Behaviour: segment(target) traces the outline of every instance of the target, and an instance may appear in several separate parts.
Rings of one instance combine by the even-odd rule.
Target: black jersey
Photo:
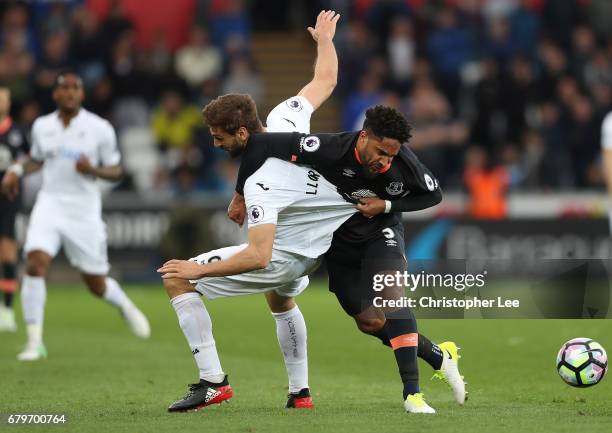
[[[312,166],[336,187],[346,200],[356,203],[362,198],[373,197],[392,201],[392,212],[388,214],[380,214],[371,219],[358,214],[354,215],[338,229],[335,236],[346,241],[361,241],[378,235],[382,229],[396,224],[401,218],[399,212],[425,209],[440,202],[441,196],[437,180],[406,145],[402,145],[398,154],[385,172],[373,175],[364,170],[357,158],[356,147],[359,132],[345,132],[334,134],[324,134],[276,133],[254,134],[250,137],[242,159],[236,191],[241,194],[246,179],[258,169],[268,157],[272,157]]]
[[[29,145],[25,131],[13,122],[11,118],[7,118],[2,122],[0,122],[0,179],[12,163],[19,158],[29,153]]]

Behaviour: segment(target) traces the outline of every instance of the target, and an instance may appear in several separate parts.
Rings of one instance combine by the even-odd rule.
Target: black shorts
[[[1,193],[0,194],[0,238],[9,238],[15,240],[16,236],[15,227],[15,222],[17,214],[20,208],[21,202],[20,197],[18,197],[14,200],[9,200],[7,196]]]
[[[405,256],[404,231],[402,224],[396,224],[382,230],[379,236],[359,243],[342,241],[339,237],[334,236],[331,246],[325,257],[329,278],[329,290],[334,293],[346,313],[353,316],[367,309],[378,294],[373,288],[373,279],[376,274],[392,272],[403,272],[407,270],[407,264]]]

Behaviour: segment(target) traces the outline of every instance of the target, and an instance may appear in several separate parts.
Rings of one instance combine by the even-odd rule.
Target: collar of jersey
[[[381,174],[387,172],[391,167],[391,163],[389,163],[378,172],[378,174]],[[356,146],[354,148],[354,155],[358,163],[361,164],[361,160]]]

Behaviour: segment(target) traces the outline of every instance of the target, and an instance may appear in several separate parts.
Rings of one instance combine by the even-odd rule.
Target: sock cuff
[[[200,299],[200,294],[197,292],[187,292],[189,293],[184,293],[175,297],[170,300],[171,305],[175,307],[184,302],[186,302],[192,299]]]
[[[45,278],[43,277],[36,276],[32,276],[25,274],[23,278],[23,285],[25,286],[27,285],[31,287],[34,286],[41,287],[41,285],[44,289],[45,282]]]
[[[297,304],[293,308],[287,311],[279,313],[275,313],[273,312],[271,313],[275,320],[281,320],[286,319],[300,315],[301,315],[301,312]]]

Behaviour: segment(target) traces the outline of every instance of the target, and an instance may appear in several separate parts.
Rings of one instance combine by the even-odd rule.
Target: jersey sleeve
[[[105,121],[100,132],[100,162],[102,166],[114,166],[119,164],[121,158],[117,143],[116,135],[114,129],[111,124]]]
[[[315,168],[329,166],[340,160],[351,146],[355,133],[323,134],[277,133],[263,133],[259,134],[253,134],[250,138],[242,160],[238,175],[236,190],[239,194],[243,193],[244,184],[249,177],[262,166],[266,159],[271,157],[300,164],[309,165]]]
[[[307,99],[301,96],[295,96],[278,104],[269,114],[266,121],[266,127],[268,132],[297,132],[309,134],[310,130],[310,122],[312,114],[315,110]]]
[[[442,195],[438,181],[428,168],[422,164],[415,154],[406,146],[402,146],[399,156],[402,163],[401,167],[404,177],[407,181],[410,194],[404,196],[392,201],[392,211],[397,212],[405,212],[425,209],[440,203],[442,199]]]
[[[40,140],[40,123],[37,119],[33,124],[31,132],[31,138],[30,157],[34,160],[40,162],[44,161],[44,154]]]
[[[251,178],[245,183],[244,190],[245,202],[247,213],[248,229],[265,224],[272,224],[276,225],[278,220],[278,215],[281,210],[269,190],[267,192],[261,188],[257,187],[255,179]]]
[[[601,142],[603,149],[612,149],[612,112],[609,112],[604,119],[602,126]]]

